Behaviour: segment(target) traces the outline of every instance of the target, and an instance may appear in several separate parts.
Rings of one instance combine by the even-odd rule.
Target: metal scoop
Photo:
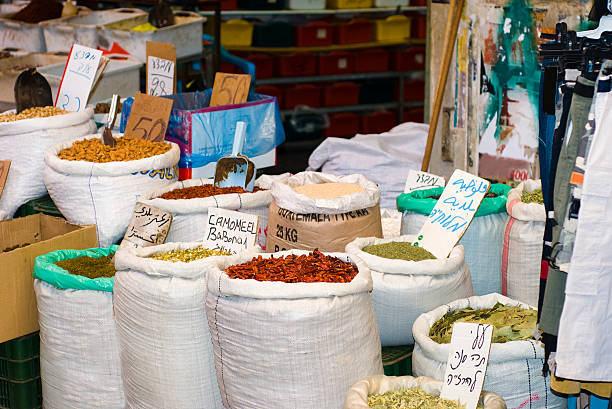
[[[112,135],[112,131],[114,124],[116,120],[116,113],[118,105],[120,99],[119,95],[116,94],[112,97],[106,125],[103,130],[102,136],[103,144],[112,147],[116,146],[116,142]]]
[[[175,21],[173,12],[169,5],[165,4],[160,0],[152,9],[149,13],[148,20],[149,23],[158,28],[161,28],[173,25],[175,24]]]
[[[34,107],[38,107],[53,106],[53,99],[50,86],[44,76],[37,72],[36,68],[31,68],[24,71],[18,76],[14,86],[14,92],[16,104],[16,112],[19,113],[26,109]]]
[[[240,155],[245,140],[246,126],[246,122],[237,122],[236,127],[231,155],[222,158],[217,162],[215,174],[214,185],[217,187],[232,187],[236,186],[247,189],[247,174],[249,166],[249,160],[244,156]]]

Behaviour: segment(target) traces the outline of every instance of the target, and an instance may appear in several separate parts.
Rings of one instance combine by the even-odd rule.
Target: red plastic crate
[[[389,53],[382,49],[369,49],[354,53],[354,60],[355,72],[384,72],[389,70]]]
[[[284,105],[283,104],[284,100],[283,96],[283,92],[281,88],[271,85],[263,85],[255,87],[255,92],[258,94],[272,96],[276,97],[280,109],[283,109]]]
[[[221,10],[236,10],[238,7],[237,0],[221,0]],[[205,11],[210,11],[215,10],[213,6],[204,5],[200,5],[198,10]]]
[[[348,44],[368,42],[373,41],[373,26],[372,22],[366,19],[353,19],[346,23],[338,24],[335,25],[334,36],[334,40],[336,44]]]
[[[392,128],[397,124],[396,112],[385,111],[380,112],[375,112],[361,117],[361,132],[365,134],[378,134],[389,131]]]
[[[279,73],[281,77],[306,76],[311,76],[316,75],[317,67],[317,57],[313,54],[305,52],[306,53],[295,53],[291,55],[280,57],[279,66]]]
[[[413,102],[424,101],[425,97],[425,81],[421,79],[412,79],[404,83],[404,102]]]
[[[412,109],[408,109],[404,110],[403,115],[403,121],[406,122],[412,122],[423,123],[424,121],[424,109],[422,108],[414,108]]]
[[[414,38],[421,38],[421,39],[425,38],[427,33],[426,28],[427,22],[426,17],[421,15],[422,16],[413,16],[411,23],[411,36]]]
[[[351,82],[338,82],[325,86],[323,94],[323,106],[344,106],[357,105],[359,102],[359,90],[360,88],[358,84]]]
[[[220,62],[220,66],[219,68],[220,72],[225,73],[238,73],[243,74],[242,70],[235,65],[225,62]]]
[[[355,72],[354,71],[354,60],[353,55],[345,51],[335,51],[325,55],[319,55],[319,75],[335,75]]]
[[[284,98],[284,105],[285,109],[292,109],[299,105],[303,105],[316,108],[321,106],[321,87],[311,84],[299,84],[294,87],[285,89]]]
[[[417,46],[413,47],[409,47],[403,50],[395,51],[393,57],[392,69],[398,71],[424,70],[426,58],[425,47]]]
[[[275,58],[271,56],[264,54],[250,54],[246,59],[254,64],[256,68],[256,78],[259,79],[266,78],[270,78],[274,76]]]
[[[411,0],[410,2],[410,6],[426,6],[427,4],[427,0]]]
[[[330,123],[329,127],[325,129],[324,134],[325,137],[352,137],[359,132],[359,116],[353,113],[346,112],[342,113],[337,113],[330,116]]]
[[[333,44],[333,33],[332,26],[325,22],[321,21],[312,21],[305,25],[297,26],[295,32],[295,44],[299,47],[309,47],[328,46]]]

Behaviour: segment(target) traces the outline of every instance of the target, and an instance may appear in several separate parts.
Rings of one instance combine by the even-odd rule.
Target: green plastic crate
[[[4,378],[0,378],[0,409],[36,409],[42,407],[42,387],[40,377],[23,381],[12,381]]]
[[[13,381],[22,381],[35,378],[40,376],[40,361],[39,357],[36,357],[25,360],[11,360],[0,358],[0,378],[4,378]]]
[[[46,195],[40,198],[31,200],[22,205],[16,212],[14,218],[23,217],[39,213],[45,214],[50,216],[59,217],[63,217],[62,213],[59,211],[49,195]]]
[[[22,361],[37,357],[40,355],[40,344],[39,333],[36,332],[31,334],[8,341],[0,344],[0,359],[4,359],[16,361]]]
[[[382,358],[384,370],[384,374],[387,376],[407,376],[412,375],[412,352],[414,348],[414,345],[408,345],[404,346],[382,347]]]

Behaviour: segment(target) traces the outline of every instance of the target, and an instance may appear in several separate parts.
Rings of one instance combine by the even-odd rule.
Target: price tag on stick
[[[166,133],[169,117],[172,109],[173,103],[171,99],[152,96],[147,94],[137,93],[135,96],[130,115],[126,125],[125,136],[133,138],[137,138],[159,142],[163,141]]]
[[[9,160],[3,160],[5,161],[0,161],[0,197],[1,199],[8,175],[11,163],[11,161]]]
[[[440,397],[452,400],[457,400],[468,409],[476,409],[485,379],[492,338],[493,326],[488,324],[481,324],[457,322],[453,326],[453,330],[451,338],[451,351],[448,358]]]
[[[216,73],[211,98],[210,107],[216,106],[242,103],[247,101],[247,100],[251,79],[251,75],[241,74]]]
[[[430,252],[437,258],[446,258],[467,229],[490,186],[488,181],[460,170],[455,170],[442,194],[426,220],[418,235],[415,244],[424,248]]]
[[[146,247],[164,243],[167,237],[173,218],[172,214],[156,207],[147,205],[137,202],[135,209],[128,227],[120,246],[121,247],[133,247],[131,248]]]
[[[85,108],[92,88],[94,83],[94,79],[102,73],[98,74],[102,55],[102,51],[82,46],[78,44],[74,44],[71,49],[64,71],[56,99],[56,107],[71,111],[79,112]],[[100,69],[104,69],[106,65],[104,64]]]
[[[146,65],[147,76],[147,94],[155,96],[169,95],[176,93],[176,52],[174,44],[155,42],[146,42],[147,66]]]
[[[436,187],[445,187],[445,181],[444,177],[439,176],[425,172],[411,169],[409,172],[404,189],[404,193],[409,193],[417,190],[421,190],[428,189]]]
[[[256,243],[258,227],[258,216],[250,214],[219,208],[212,207],[208,209],[208,217],[205,231],[204,240],[205,246],[214,249],[224,249],[237,253],[245,250],[254,247]]]

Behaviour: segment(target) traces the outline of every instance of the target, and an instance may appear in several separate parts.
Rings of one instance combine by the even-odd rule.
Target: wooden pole
[[[430,122],[426,147],[421,170],[426,172],[428,170],[436,131],[447,81],[448,74],[453,53],[459,24],[465,0],[450,0],[449,12],[447,18],[444,41],[444,48],[441,67],[439,72],[434,101],[433,111]]]

